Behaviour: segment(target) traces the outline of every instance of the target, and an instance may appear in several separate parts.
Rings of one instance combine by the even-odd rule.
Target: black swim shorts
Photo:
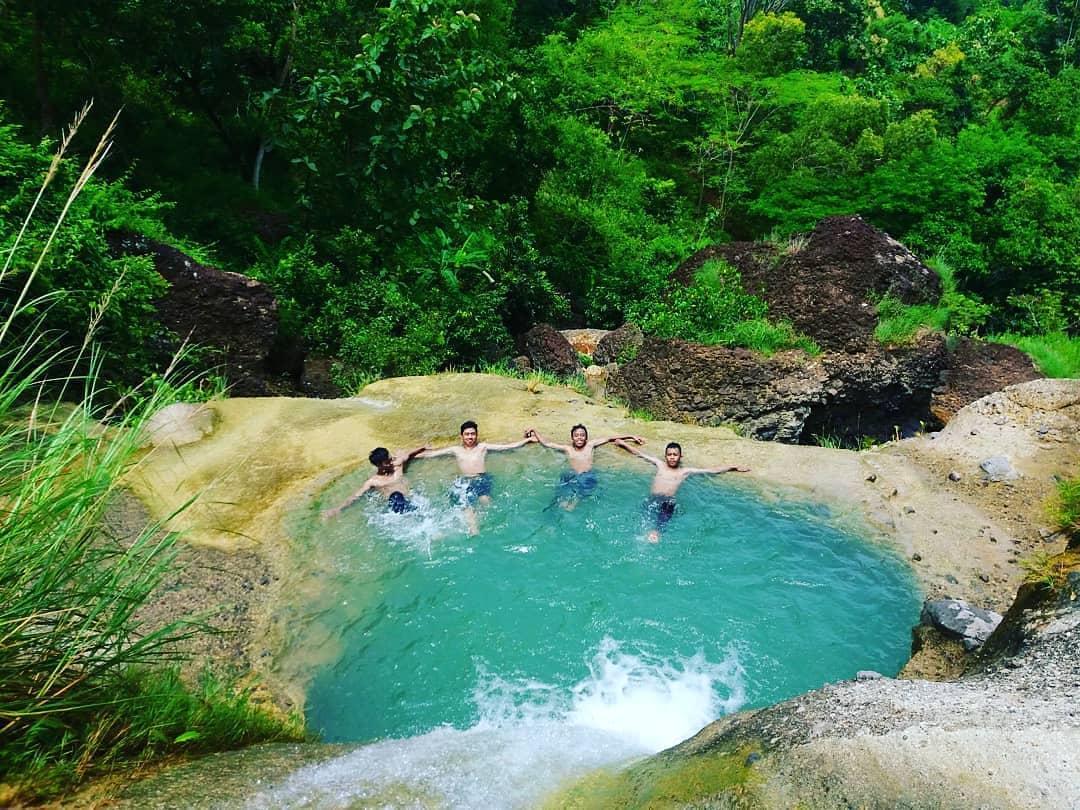
[[[415,511],[416,506],[410,502],[406,496],[401,491],[395,491],[390,493],[388,500],[388,508],[392,513],[399,514]]]
[[[652,520],[657,530],[661,530],[675,513],[676,504],[674,496],[652,495],[645,501],[644,510],[648,519]]]

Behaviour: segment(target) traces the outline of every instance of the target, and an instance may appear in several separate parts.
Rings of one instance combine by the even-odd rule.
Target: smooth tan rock
[[[174,403],[161,409],[151,416],[147,424],[148,441],[153,447],[170,446],[177,447],[192,444],[201,440],[213,432],[214,426],[214,411],[205,403]]]

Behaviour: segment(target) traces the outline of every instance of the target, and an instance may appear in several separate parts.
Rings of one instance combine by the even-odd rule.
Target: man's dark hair
[[[478,426],[476,422],[471,420],[467,420],[461,424],[459,434],[463,434],[465,430],[471,428],[478,431]]]
[[[586,438],[588,438],[588,431],[586,427],[582,424],[577,424],[572,427],[570,431],[571,438],[573,436],[574,432],[580,429],[585,432]]]
[[[669,442],[665,448],[665,452],[670,449],[674,449],[678,450],[681,455],[682,453],[682,449],[680,444],[676,442]]]
[[[377,467],[381,467],[390,462],[391,460],[391,455],[386,447],[377,447],[370,452],[369,458],[370,463]]]

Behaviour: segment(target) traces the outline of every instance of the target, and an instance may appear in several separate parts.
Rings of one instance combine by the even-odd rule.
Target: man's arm
[[[721,474],[731,472],[746,472],[751,471],[749,467],[731,465],[723,467],[713,468],[683,468],[687,474]]]
[[[653,464],[661,469],[664,465],[661,460],[627,444],[625,440],[621,438],[615,438],[613,443],[625,450]]]
[[[548,448],[558,450],[564,452],[569,452],[570,448],[569,446],[552,442],[546,439],[542,436],[533,428],[528,428],[525,432],[525,437],[529,438],[530,436],[534,437],[537,442]]]
[[[321,513],[323,518],[327,518],[336,516],[349,506],[362,497],[364,494],[375,486],[375,478],[369,478],[357,491],[337,507],[325,510]]]
[[[426,444],[411,450],[405,451],[398,451],[395,455],[393,461],[396,466],[401,466],[402,469],[414,458],[421,455],[430,450],[429,446]]]
[[[448,455],[456,455],[459,448],[459,445],[452,445],[438,449],[433,449],[429,447],[420,448],[420,451],[409,457],[433,458]]]
[[[509,450],[519,448],[526,444],[538,442],[539,440],[534,431],[532,434],[516,442],[503,444],[482,443],[486,450],[491,451],[496,451]]]
[[[590,440],[589,445],[595,448],[604,444],[609,443],[628,440],[640,445],[644,444],[645,440],[639,436],[626,434],[628,435],[613,436],[602,439],[598,439]]]

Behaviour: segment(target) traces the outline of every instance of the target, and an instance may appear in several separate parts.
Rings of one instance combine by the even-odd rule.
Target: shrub
[[[136,614],[160,583],[172,559],[175,537],[150,526],[133,537],[114,537],[102,530],[104,513],[145,442],[145,422],[176,391],[167,379],[160,379],[122,410],[101,408],[97,400],[101,353],[94,347],[95,327],[105,319],[110,302],[107,297],[79,347],[65,346],[66,333],[50,338],[49,319],[57,312],[29,293],[55,239],[23,240],[30,227],[2,235],[12,252],[31,252],[13,300],[0,310],[0,549],[0,687],[0,773],[9,784],[6,799],[17,803],[49,796],[119,760],[167,752],[199,737],[203,750],[235,744],[238,738],[219,723],[221,716],[241,717],[242,741],[293,734],[272,720],[264,727],[239,711],[247,698],[220,690],[193,698],[172,674],[147,669],[175,655],[174,642],[196,631],[192,624],[179,622],[149,629]],[[94,171],[106,147],[104,139],[58,214],[52,233],[58,233],[73,202]],[[173,726],[158,721],[164,703],[203,707],[198,711],[173,712]],[[48,170],[42,191],[59,175]],[[76,403],[62,401],[73,393]]]
[[[769,76],[775,76],[795,69],[807,55],[808,47],[805,37],[805,23],[790,11],[779,14],[767,13],[757,15],[745,25],[737,56],[742,65],[751,72]]]
[[[1059,526],[1075,540],[1080,538],[1080,476],[1069,479],[1065,479],[1058,482],[1058,504],[1055,511],[1055,517]]]
[[[637,322],[645,333],[661,337],[704,342],[736,323],[746,319],[764,317],[767,305],[760,299],[743,292],[738,271],[721,260],[709,260],[702,265],[690,286],[675,285],[668,291],[632,304],[627,313],[627,319]]]

